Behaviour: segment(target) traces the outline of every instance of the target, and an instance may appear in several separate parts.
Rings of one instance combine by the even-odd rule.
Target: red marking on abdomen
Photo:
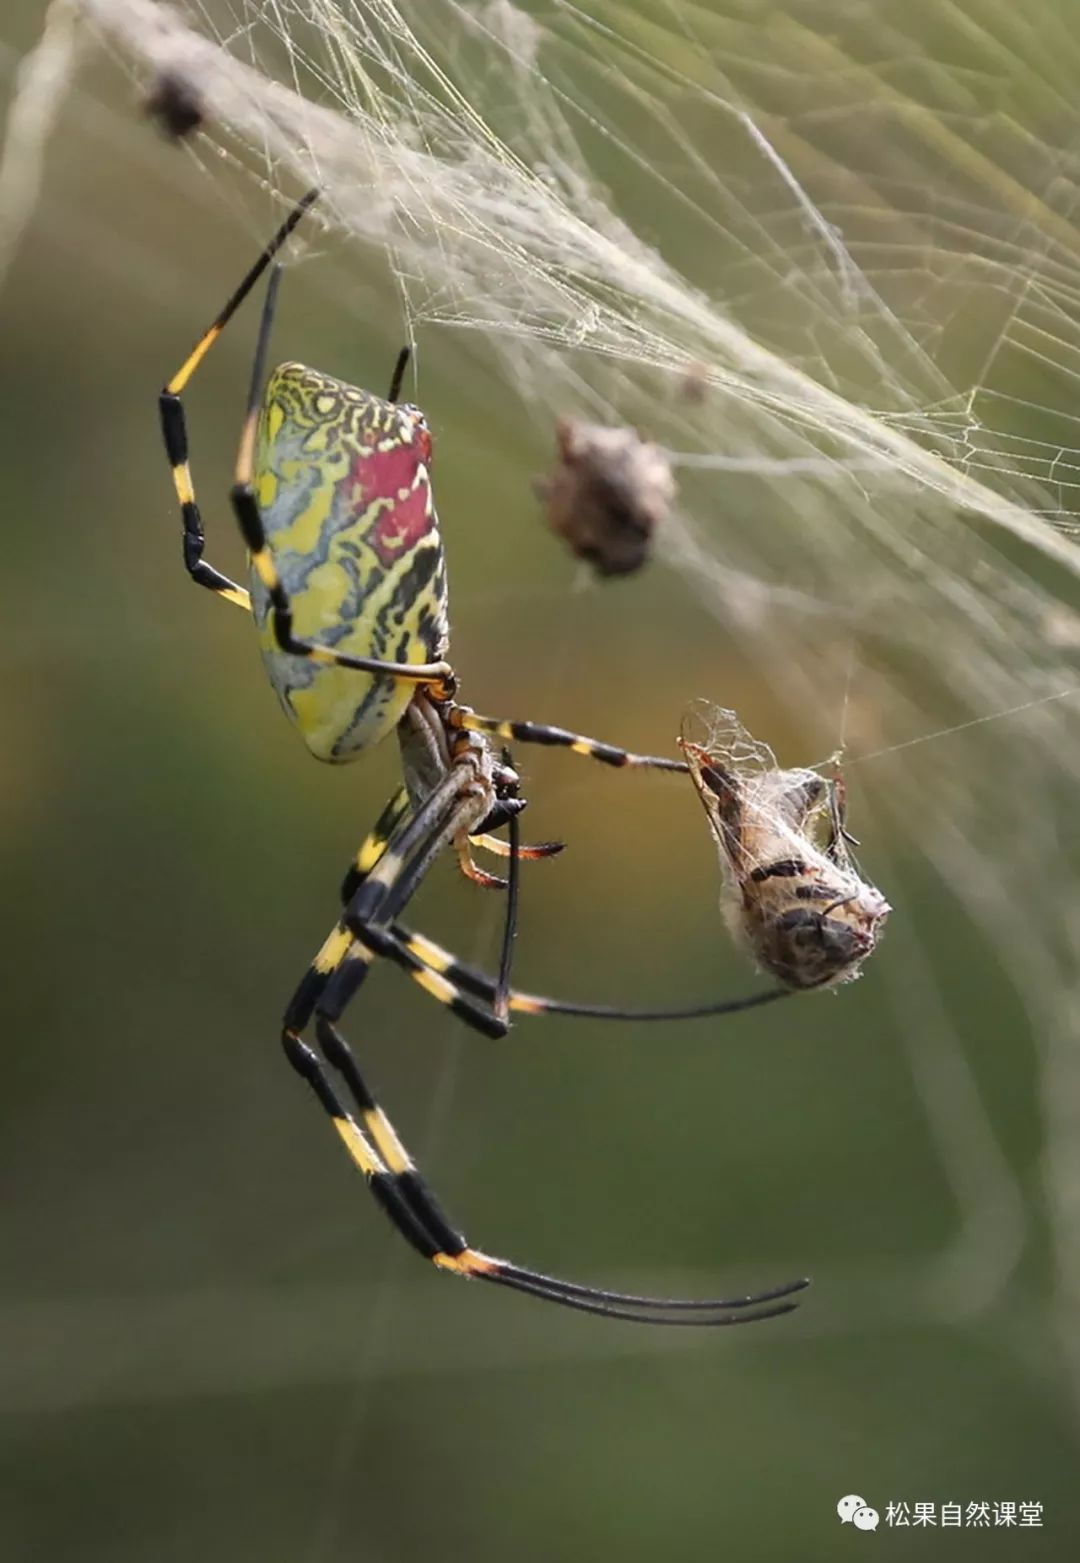
[[[434,529],[434,517],[429,512],[430,487],[426,481],[418,484],[404,501],[396,500],[392,508],[384,510],[368,535],[368,541],[383,565],[389,567],[404,554],[411,550],[426,534]]]
[[[379,516],[366,534],[366,539],[384,567],[391,567],[434,527],[434,518],[430,511],[430,484],[426,476],[417,476],[423,458],[414,443],[403,442],[386,451],[369,451],[357,454],[344,483],[350,506],[360,514],[378,500],[383,502]],[[402,490],[408,491],[404,500],[398,497]]]

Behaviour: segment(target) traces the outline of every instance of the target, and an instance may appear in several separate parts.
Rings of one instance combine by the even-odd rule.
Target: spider
[[[405,966],[429,993],[488,1035],[504,1035],[511,1006],[530,1011],[529,997],[510,994],[508,982],[519,859],[550,856],[557,844],[521,845],[517,817],[524,804],[507,752],[497,759],[484,735],[567,748],[611,766],[686,772],[685,761],[637,754],[557,727],[479,715],[456,700],[457,680],[449,662],[446,572],[429,479],[432,443],[422,411],[397,401],[409,352],[400,354],[386,400],[301,364],[284,363],[266,377],[266,353],[282,268],[274,259],[319,192],[312,189],[299,201],[160,395],[161,424],[182,518],[184,562],[192,581],[254,615],[270,681],[315,758],[344,763],[396,730],[404,780],[355,858],[343,888],[346,910],[309,969],[285,1015],[282,1040],[288,1060],[313,1091],[377,1201],[406,1240],[438,1269],[515,1289],[570,1308],[646,1323],[713,1326],[750,1322],[788,1312],[805,1279],[737,1299],[666,1299],[607,1291],[540,1274],[472,1248],[446,1218],[372,1094],[336,1021],[375,956],[387,954]],[[270,269],[230,500],[250,558],[250,593],[204,560],[204,531],[193,488],[181,393],[235,312],[266,270]],[[509,857],[508,910],[499,977],[478,1003],[446,974],[454,959],[393,923],[443,849],[451,846],[465,875],[485,886],[505,884],[473,862],[474,844]],[[720,1013],[778,996],[769,995],[672,1014]],[[634,1012],[567,1004],[561,1009],[617,1018]],[[322,1059],[302,1038],[313,1013]],[[347,1107],[331,1080],[331,1069],[341,1077],[353,1107]],[[555,1001],[532,999],[531,1013],[560,1009]],[[507,824],[508,846],[490,833]]]

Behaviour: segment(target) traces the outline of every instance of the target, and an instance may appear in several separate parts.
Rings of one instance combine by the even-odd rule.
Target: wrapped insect
[[[890,909],[882,893],[859,877],[848,847],[854,841],[845,828],[845,792],[842,777],[827,779],[811,769],[779,769],[771,750],[751,738],[731,711],[711,708],[703,714],[708,733],[703,743],[683,734],[680,742],[718,847],[726,888],[721,904],[731,932],[751,950],[759,965],[792,989],[805,990],[853,981],[878,942]]]
[[[632,428],[602,426],[564,417],[556,422],[557,465],[548,476],[535,481],[536,494],[543,501],[551,529],[566,540],[575,556],[587,561],[601,577],[628,574],[640,568],[649,557],[654,531],[666,519],[677,490],[667,454]]]

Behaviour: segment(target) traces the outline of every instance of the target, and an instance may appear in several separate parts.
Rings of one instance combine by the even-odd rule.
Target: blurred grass
[[[850,1542],[835,1518],[836,1499],[1041,1499],[1047,1527],[1018,1536],[878,1532],[895,1558],[1071,1557],[1078,1536],[1075,1412],[1045,1322],[1051,1285],[1038,1166],[1037,1040],[994,950],[941,897],[902,837],[867,840],[863,857],[897,909],[883,950],[854,990],[717,1029],[522,1024],[503,1048],[466,1036],[392,972],[376,972],[349,1024],[389,1107],[470,1234],[496,1252],[602,1284],[711,1293],[813,1271],[817,1284],[798,1320],[690,1340],[556,1316],[516,1299],[435,1280],[403,1255],[280,1058],[275,1033],[283,1000],[333,918],[339,872],[391,785],[391,752],[339,772],[313,766],[279,718],[245,621],[187,585],[156,422],[155,391],[247,261],[258,211],[237,224],[197,170],[138,123],[119,73],[97,66],[91,77],[115,118],[75,97],[51,146],[43,202],[2,297],[7,626],[0,829],[9,963],[3,1332],[8,1556],[31,1559],[364,1559],[742,1556],[833,1560]],[[438,495],[451,566],[455,661],[478,708],[559,721],[642,748],[668,748],[686,696],[702,693],[757,712],[777,708],[737,641],[660,570],[603,591],[572,591],[572,571],[538,523],[526,478],[546,465],[548,437],[504,410],[481,355],[456,333],[432,331],[423,343],[423,399],[436,431]],[[520,954],[523,985],[643,1003],[747,985],[715,915],[716,867],[697,814],[666,779],[595,775],[564,755],[520,755],[531,796],[529,835],[565,835],[572,850],[527,874]],[[958,1237],[958,1211],[908,1062],[897,1004],[921,945],[946,1010],[927,1013],[926,1049],[958,1034],[1024,1205],[1024,1257],[1004,1293],[971,1317],[950,1315],[926,1277]],[[276,350],[379,385],[397,347],[398,318],[382,268],[333,254],[288,275]],[[239,568],[225,500],[251,341],[243,325],[213,354],[189,398],[196,474],[218,565]],[[491,955],[500,911],[441,866],[415,918],[468,956]],[[41,8],[18,0],[4,29],[9,44],[29,42]]]

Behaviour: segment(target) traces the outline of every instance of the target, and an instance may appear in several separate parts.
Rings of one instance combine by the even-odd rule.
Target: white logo
[[[884,1523],[887,1528],[969,1528],[1042,1527],[1044,1523],[1044,1506],[1041,1501],[1012,1499],[1004,1500],[973,1499],[968,1501],[908,1500],[889,1500],[884,1506]],[[859,1495],[849,1494],[838,1501],[836,1508],[840,1521],[862,1531],[876,1530],[882,1522],[882,1516]]]
[[[852,1494],[841,1499],[837,1505],[837,1512],[842,1523],[853,1523],[856,1528],[866,1531],[877,1530],[880,1518],[878,1512],[867,1504],[863,1498]]]

